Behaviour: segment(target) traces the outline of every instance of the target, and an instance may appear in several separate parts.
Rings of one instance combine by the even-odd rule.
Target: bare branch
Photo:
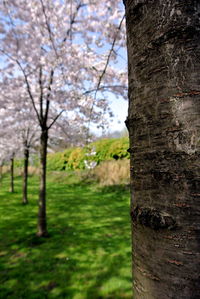
[[[111,45],[111,47],[108,55],[107,58],[104,68],[99,78],[98,83],[96,88],[95,99],[97,94],[97,93],[101,84],[103,78],[105,74],[110,61],[111,56],[114,50],[115,44],[117,40],[118,34],[121,28],[123,22],[125,18],[125,15],[124,15],[120,22],[119,26],[118,26],[116,34]]]
[[[39,73],[39,82],[38,80],[40,91],[40,118],[43,119],[43,94],[44,96],[43,91],[42,72],[42,67],[40,64]]]
[[[51,93],[51,87],[53,83],[54,71],[55,70],[51,70],[49,84],[48,89],[48,93],[46,99],[46,108],[44,118],[45,124],[47,121],[48,115],[50,103],[50,100],[49,100]]]
[[[34,139],[37,135],[36,136],[37,131],[35,130],[31,135],[29,140],[28,141],[28,146],[30,147],[31,146]],[[35,140],[36,142],[36,139]]]
[[[65,110],[62,110],[55,118],[53,121],[47,128],[49,130],[57,120]]]
[[[125,15],[124,15],[121,20],[117,28],[117,31],[113,40],[111,46],[110,50],[108,54],[104,68],[99,78],[96,89],[92,105],[90,111],[89,115],[89,119],[87,131],[87,137],[86,137],[88,140],[90,126],[91,118],[94,107],[94,105],[96,100],[97,94],[100,89],[100,86],[104,76],[107,70],[110,60],[111,56],[114,51],[115,44],[117,40],[118,34],[121,29],[123,22],[125,18]]]
[[[98,90],[104,90],[104,91],[113,89],[114,88],[119,88],[128,89],[127,86],[123,85],[106,85],[104,86],[100,86]],[[91,93],[96,92],[96,88],[94,89],[88,90],[83,93],[83,95],[86,95]]]

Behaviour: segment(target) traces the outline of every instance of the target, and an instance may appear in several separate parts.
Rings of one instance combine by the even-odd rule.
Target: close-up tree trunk
[[[127,122],[130,138],[131,166],[131,191],[132,195],[131,206],[133,257],[133,286],[135,299],[165,299],[169,298],[178,299],[200,299],[200,177],[199,160],[200,138],[200,81],[199,77],[200,67],[200,2],[192,0],[187,1],[141,0],[124,0],[126,11],[127,37],[129,80],[129,110]]]
[[[38,230],[37,235],[41,237],[44,237],[48,235],[47,229],[46,212],[46,173],[47,153],[48,133],[48,131],[45,127],[45,129],[42,129],[40,140],[40,147],[41,145],[40,152],[40,182],[39,199],[39,203],[38,222]]]

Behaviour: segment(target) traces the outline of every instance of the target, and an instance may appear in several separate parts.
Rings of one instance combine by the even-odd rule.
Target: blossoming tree
[[[41,173],[39,199],[38,236],[47,236],[46,211],[46,162],[49,131],[62,114],[67,119],[69,124],[77,123],[80,129],[84,123],[99,122],[108,106],[106,98],[110,92],[122,96],[126,96],[126,72],[119,69],[118,59],[120,48],[124,46],[124,37],[123,10],[119,1],[113,0],[104,1],[90,0],[75,0],[71,1],[51,0],[5,0],[0,3],[0,33],[1,44],[0,51],[4,60],[4,67],[3,80],[8,77],[20,77],[21,83],[20,88],[27,92],[28,102],[32,107],[38,124],[40,128],[40,151]]]

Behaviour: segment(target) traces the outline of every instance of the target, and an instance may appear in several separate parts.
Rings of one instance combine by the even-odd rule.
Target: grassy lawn
[[[4,179],[0,191],[0,298],[33,299],[47,298],[92,299],[114,298],[112,299],[132,298],[131,287],[131,267],[129,209],[129,191],[120,186],[101,188],[93,184],[80,183],[74,176],[68,177],[63,173],[48,174],[47,198],[48,226],[50,237],[41,239],[35,236],[37,221],[37,209],[38,181],[37,177],[31,177],[29,181],[29,204],[25,206],[21,204],[21,177],[16,178],[16,190],[14,194],[7,192],[9,185],[8,176]]]

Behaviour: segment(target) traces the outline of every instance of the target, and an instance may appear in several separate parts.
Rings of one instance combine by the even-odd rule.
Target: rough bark
[[[10,161],[10,192],[13,193],[14,193],[14,157],[12,157]]]
[[[40,176],[40,182],[39,199],[39,203],[38,222],[38,230],[37,235],[41,237],[44,237],[48,235],[47,229],[46,212],[46,169],[47,153],[48,133],[47,129],[43,129],[41,134],[40,141],[41,146],[40,153],[40,171],[41,169]]]
[[[200,2],[190,0],[186,1],[162,0],[124,0],[126,11],[129,81],[129,112],[127,121],[130,137],[131,167],[131,190],[132,194],[131,209],[133,244],[133,273],[134,299],[196,299],[200,298],[200,172],[199,167],[200,129],[200,81],[199,77],[200,67]]]
[[[28,171],[29,155],[29,147],[28,149],[27,144],[25,144],[24,151],[24,163],[23,180],[23,204],[28,204],[27,190],[28,180]]]

